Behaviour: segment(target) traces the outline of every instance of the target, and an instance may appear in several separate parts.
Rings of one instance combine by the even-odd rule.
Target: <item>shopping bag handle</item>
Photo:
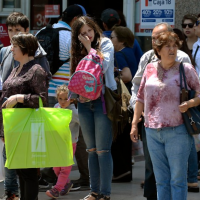
[[[43,107],[43,103],[41,97],[39,97],[39,107]]]

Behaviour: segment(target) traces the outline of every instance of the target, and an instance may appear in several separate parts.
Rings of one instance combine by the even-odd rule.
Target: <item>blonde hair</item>
[[[57,87],[56,92],[56,98],[58,98],[59,94],[63,92],[64,93],[69,93],[69,89],[68,89],[67,85],[63,84],[63,85]]]

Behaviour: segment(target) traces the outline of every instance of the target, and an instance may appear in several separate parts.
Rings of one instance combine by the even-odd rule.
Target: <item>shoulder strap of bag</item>
[[[61,31],[61,30],[70,31],[70,32],[72,31],[68,28],[62,27],[58,27],[60,28],[55,28],[56,30]]]
[[[195,63],[195,61],[196,55],[199,49],[199,45],[198,45],[195,52],[194,57],[193,58]]]
[[[182,61],[179,66],[180,78],[180,85],[181,89],[183,89],[182,80],[182,76],[183,78],[184,83],[184,87],[187,91],[188,89],[187,88],[187,84],[186,79],[184,67]]]
[[[127,63],[128,63],[128,59],[125,53],[121,51],[118,52],[121,53],[124,57]]]

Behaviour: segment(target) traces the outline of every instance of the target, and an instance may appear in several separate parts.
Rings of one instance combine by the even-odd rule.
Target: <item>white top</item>
[[[105,82],[106,86],[110,88],[112,90],[116,90],[117,88],[116,82],[114,78],[114,47],[110,39],[106,37],[103,37],[101,41],[101,47],[100,45],[101,51],[104,57],[103,64],[103,72],[105,75]]]
[[[154,53],[153,50],[150,50],[147,52],[141,57],[140,62],[138,66],[138,69],[135,75],[132,80],[132,86],[131,91],[132,95],[130,101],[130,105],[131,105],[133,109],[137,99],[137,95],[141,81],[143,74],[145,70],[146,66],[148,63],[150,57],[152,54],[152,57],[150,61],[150,63],[153,62],[155,62],[159,60]],[[184,52],[180,50],[178,50],[177,53],[176,61],[181,62],[191,63],[191,61],[188,55]]]
[[[195,61],[195,68],[197,72],[199,79],[200,77],[200,47],[199,48],[196,54]],[[199,37],[197,41],[197,43],[196,41],[193,45],[192,55],[194,59],[194,55],[198,46],[200,46],[200,39]]]

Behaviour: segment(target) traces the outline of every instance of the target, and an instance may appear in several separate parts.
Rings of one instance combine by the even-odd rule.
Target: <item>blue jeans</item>
[[[4,188],[6,192],[10,192],[12,194],[17,194],[18,196],[18,186],[17,177],[17,173],[15,169],[9,169],[5,167],[5,173]],[[6,155],[5,146],[4,144],[3,153],[4,163],[5,165],[6,159]]]
[[[187,200],[187,176],[188,160],[192,145],[193,140],[192,136],[188,134],[186,129],[183,124],[176,127],[169,127],[158,129],[146,128],[147,143],[150,154],[152,161],[156,180],[157,188],[157,194],[158,200]]]
[[[198,181],[197,177],[198,175],[198,162],[197,153],[196,151],[194,138],[192,136],[193,140],[192,148],[191,150],[188,161],[188,183],[197,183]]]
[[[91,191],[97,193],[103,194],[104,195],[109,196],[111,192],[111,186],[113,171],[113,165],[111,153],[112,135],[112,129],[111,122],[108,118],[103,112],[102,103],[100,98],[96,100],[85,103],[78,102],[78,111],[80,123],[83,135],[87,148],[89,155],[89,169],[90,177]]]

